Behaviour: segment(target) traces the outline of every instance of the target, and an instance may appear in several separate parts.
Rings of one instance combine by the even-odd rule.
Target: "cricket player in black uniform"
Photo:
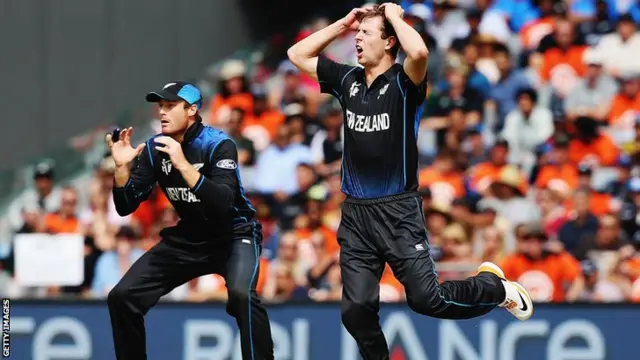
[[[200,91],[191,84],[180,82],[166,84],[162,90],[148,94],[145,100],[158,104],[162,133],[135,147],[131,145],[131,127],[107,136],[106,140],[116,164],[115,183],[113,194],[117,212],[122,216],[132,213],[147,197],[157,181],[181,218],[177,226],[164,229],[160,233],[162,240],[135,262],[109,294],[108,299],[117,360],[143,360],[147,358],[145,333],[143,317],[163,296],[179,285],[202,275],[216,273],[224,277],[228,291],[227,312],[236,319],[240,332],[243,359],[258,360],[274,358],[270,326],[267,313],[256,294],[262,236],[260,224],[253,219],[255,211],[245,196],[238,170],[236,145],[224,132],[202,124],[198,111],[202,102]]]
[[[342,189],[346,196],[338,236],[343,285],[342,322],[355,339],[364,360],[389,358],[388,347],[379,323],[379,282],[386,262],[390,264],[395,276],[405,287],[409,307],[418,313],[444,319],[464,319],[482,316],[497,306],[505,307],[520,320],[529,319],[533,309],[530,297],[523,287],[506,279],[501,269],[493,263],[481,263],[477,275],[465,280],[439,283],[434,263],[430,255],[421,198],[418,193],[418,163],[417,138],[419,122],[415,115],[426,96],[428,50],[420,35],[404,21],[402,8],[392,2],[363,9],[354,9],[345,17],[307,37],[290,48],[287,55],[300,70],[319,80],[322,92],[332,94],[341,102],[345,117],[345,133],[342,169]],[[329,43],[347,30],[355,30],[357,58],[361,67],[339,64],[319,54]],[[397,52],[401,46],[407,56],[403,64],[396,63]]]

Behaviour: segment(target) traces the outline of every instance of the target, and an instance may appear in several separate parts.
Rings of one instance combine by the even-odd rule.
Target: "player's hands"
[[[394,18],[403,18],[404,12],[404,11],[401,6],[397,4],[388,2],[381,5],[384,9],[385,17],[390,20]]]
[[[157,150],[168,154],[171,160],[173,167],[179,170],[190,165],[186,159],[182,150],[181,144],[172,138],[167,136],[160,136],[154,139],[154,140],[157,145],[155,147]]]
[[[111,154],[114,160],[116,167],[128,166],[140,153],[145,148],[145,143],[143,143],[134,148],[131,143],[131,135],[133,131],[131,126],[120,131],[118,142],[113,142],[112,134],[107,134],[105,139],[107,146],[111,149]]]
[[[342,20],[344,26],[350,30],[354,31],[358,29],[359,25],[359,23],[358,19],[360,15],[366,11],[366,9],[360,8],[355,8],[349,12]]]

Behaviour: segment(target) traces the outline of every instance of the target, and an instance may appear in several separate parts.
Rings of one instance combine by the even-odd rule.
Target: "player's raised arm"
[[[310,35],[292,46],[287,52],[290,61],[303,72],[317,80],[318,55],[334,40],[347,30],[355,30],[358,26],[358,17],[365,9],[355,8],[343,18],[320,30]]]
[[[405,72],[412,82],[417,85],[423,82],[426,75],[428,56],[428,49],[420,34],[403,19],[404,10],[398,5],[394,3],[384,3],[385,16],[391,24],[395,31],[401,46],[406,56],[403,66]]]
[[[130,214],[136,210],[140,203],[144,201],[149,195],[156,181],[153,170],[153,162],[150,149],[146,148],[145,143],[141,144],[134,148],[131,144],[131,140],[132,128],[126,128],[119,133],[119,139],[114,139],[111,134],[107,135],[106,140],[107,144],[111,150],[112,156],[116,165],[114,176],[113,198],[117,213],[121,216],[125,216]]]

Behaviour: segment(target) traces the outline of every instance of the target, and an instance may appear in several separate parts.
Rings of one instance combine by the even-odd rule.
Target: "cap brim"
[[[147,94],[146,97],[146,101],[149,102],[158,102],[162,100],[173,101],[179,101],[183,100],[182,98],[175,94],[171,93],[167,91],[161,91],[159,92],[152,92]]]

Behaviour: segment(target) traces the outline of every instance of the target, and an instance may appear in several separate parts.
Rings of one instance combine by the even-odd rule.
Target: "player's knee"
[[[248,286],[231,286],[228,291],[229,302],[243,303],[247,303],[249,301],[251,292]]]
[[[108,293],[107,300],[108,306],[111,307],[118,306],[125,303],[130,301],[131,297],[131,293],[127,287],[120,283],[119,283]]]
[[[362,327],[372,315],[375,315],[371,307],[363,303],[349,302],[346,301],[343,303],[341,315],[342,322],[346,329],[352,332]]]
[[[247,287],[232,286],[228,288],[228,299],[226,309],[227,313],[234,317],[242,313],[242,309],[246,309],[250,300],[251,290]]]

